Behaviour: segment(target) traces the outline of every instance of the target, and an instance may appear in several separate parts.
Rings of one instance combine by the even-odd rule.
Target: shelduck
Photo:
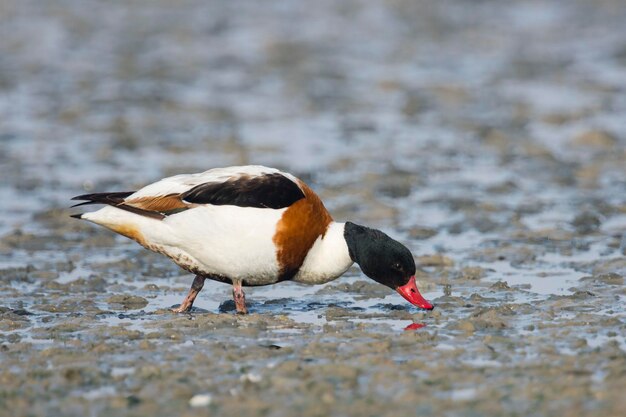
[[[366,276],[395,290],[413,305],[429,310],[434,307],[423,298],[416,286],[415,277],[416,268],[412,254],[405,246],[380,231],[348,222],[335,222],[318,196],[302,181],[288,173],[262,166],[234,166],[211,169],[201,173],[169,177],[146,186],[138,191],[97,193],[75,196],[73,200],[85,201],[72,207],[93,204],[106,204],[100,210],[71,216],[95,223],[131,239],[148,249],[167,256],[183,269],[196,275],[188,294],[175,312],[188,312],[207,278],[232,285],[236,311],[243,314],[248,313],[242,286],[262,286],[289,280],[306,284],[322,284],[338,278],[356,261]]]

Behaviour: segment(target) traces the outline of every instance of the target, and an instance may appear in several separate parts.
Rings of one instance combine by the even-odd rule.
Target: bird
[[[95,204],[104,204],[99,210],[72,215],[72,217],[92,222],[133,240],[149,250],[165,255],[183,269],[195,275],[191,288],[181,304],[171,310],[180,313],[189,312],[206,279],[231,284],[236,313],[248,314],[243,287],[271,285],[287,280],[305,284],[323,284],[338,278],[356,262],[367,277],[396,291],[414,306],[429,310],[435,308],[418,291],[415,279],[416,265],[410,249],[381,231],[348,221],[338,222],[334,220],[319,197],[305,182],[286,172],[259,165],[248,165],[209,169],[201,173],[176,175],[159,180],[136,191],[82,194],[72,198],[81,202],[71,207]]]

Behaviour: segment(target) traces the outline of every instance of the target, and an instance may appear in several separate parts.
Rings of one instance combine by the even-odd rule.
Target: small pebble
[[[189,405],[194,408],[205,407],[209,406],[211,403],[212,399],[211,395],[207,394],[195,394],[189,401]]]
[[[246,374],[241,376],[240,379],[243,382],[247,381],[251,383],[257,383],[261,381],[262,379],[262,377],[260,375],[252,373],[248,373]]]

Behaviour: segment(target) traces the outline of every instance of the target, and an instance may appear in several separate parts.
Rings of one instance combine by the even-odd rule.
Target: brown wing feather
[[[169,195],[157,196],[149,196],[126,200],[124,201],[124,205],[128,205],[139,209],[164,213],[183,210],[191,207],[191,205],[183,202],[180,194],[167,194]]]

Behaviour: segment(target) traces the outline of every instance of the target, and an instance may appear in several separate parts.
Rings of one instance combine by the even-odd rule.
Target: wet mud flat
[[[507,275],[487,268],[458,266],[449,258],[436,255],[418,259],[422,266],[420,281],[438,307],[432,312],[416,312],[393,293],[365,280],[356,269],[339,281],[318,288],[289,284],[249,291],[252,315],[235,316],[228,304],[229,288],[219,283],[208,284],[191,314],[173,314],[168,309],[183,297],[191,279],[163,260],[116,238],[100,237],[91,229],[66,220],[64,210],[52,214],[59,227],[51,237],[21,236],[10,242],[13,256],[29,247],[27,266],[2,269],[3,306],[0,311],[3,404],[18,415],[141,415],[196,414],[198,404],[210,414],[291,415],[393,415],[402,414],[505,415],[530,412],[543,415],[600,413],[604,415],[620,415],[626,367],[623,275],[603,272],[606,263],[593,264],[590,271],[560,295],[540,295],[524,284],[508,284]],[[48,248],[79,246],[90,235],[90,247],[69,249],[64,260],[53,259]],[[413,322],[427,325],[417,330],[402,330]],[[626,268],[626,260],[620,259],[620,269]]]
[[[164,1],[119,3],[68,0],[59,2],[7,1],[0,16],[0,57],[0,87],[0,415],[58,416],[187,415],[313,416],[477,415],[504,416],[622,415],[626,405],[626,137],[624,87],[626,76],[626,10],[621,1],[533,2],[319,2],[315,7],[286,3],[188,1],[176,7]],[[438,306],[431,312],[419,312],[396,294],[370,281],[356,267],[335,282],[313,288],[290,283],[247,290],[251,315],[234,316],[229,286],[207,282],[191,314],[173,314],[168,310],[183,299],[193,278],[168,261],[119,236],[70,218],[69,198],[82,192],[133,189],[168,175],[251,162],[284,168],[306,180],[320,195],[335,218],[379,227],[408,246],[416,256],[418,288]]]

